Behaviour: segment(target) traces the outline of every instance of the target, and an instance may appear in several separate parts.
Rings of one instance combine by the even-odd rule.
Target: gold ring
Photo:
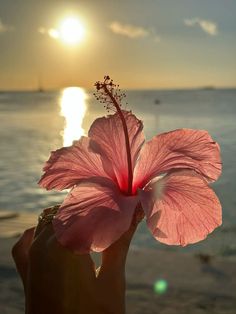
[[[50,208],[45,209],[39,216],[38,219],[38,223],[40,224],[44,224],[44,225],[52,222],[53,218],[54,219],[57,212],[60,206],[61,205],[56,205]]]
[[[45,227],[49,224],[51,223],[55,216],[60,206],[61,205],[55,205],[55,206],[48,208],[44,209],[42,213],[39,215],[38,219],[38,223],[35,230],[34,237],[35,238],[39,235],[44,228]]]

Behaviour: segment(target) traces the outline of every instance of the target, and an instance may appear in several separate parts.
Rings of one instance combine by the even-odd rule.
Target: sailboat
[[[38,78],[38,87],[36,91],[37,92],[41,93],[45,91],[43,87],[42,86],[41,78],[39,76]]]

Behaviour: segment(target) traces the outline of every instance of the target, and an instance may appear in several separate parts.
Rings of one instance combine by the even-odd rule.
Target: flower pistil
[[[128,171],[128,188],[127,193],[128,195],[132,195],[133,172],[132,167],[132,162],[130,144],[129,139],[128,130],[125,118],[122,111],[121,106],[122,106],[121,101],[126,96],[124,93],[120,93],[119,85],[115,85],[109,76],[105,76],[103,82],[99,81],[95,83],[95,86],[97,90],[97,94],[94,94],[97,99],[98,100],[102,103],[106,105],[103,106],[108,110],[109,113],[109,110],[115,111],[118,113],[122,123],[125,139],[127,159]]]

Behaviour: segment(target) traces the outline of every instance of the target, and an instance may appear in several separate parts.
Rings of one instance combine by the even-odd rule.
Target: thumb
[[[126,259],[128,251],[130,244],[139,222],[141,221],[144,216],[142,209],[136,209],[130,227],[121,237],[102,253],[102,264],[99,270],[97,270],[97,281],[96,281],[98,289],[97,291],[97,295],[100,301],[102,300],[101,306],[104,308],[109,309],[109,313],[125,313],[125,267]],[[105,294],[106,298],[103,298]]]
[[[115,242],[102,253],[102,264],[100,270],[100,272],[111,270],[119,271],[124,271],[125,267],[126,259],[131,241],[133,237],[138,225],[142,220],[144,217],[144,213],[141,207],[138,208],[137,207],[133,216],[132,222],[129,229]]]

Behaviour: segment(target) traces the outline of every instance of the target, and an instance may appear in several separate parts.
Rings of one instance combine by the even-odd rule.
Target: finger
[[[44,256],[51,263],[59,264],[66,269],[73,268],[80,277],[81,278],[91,278],[89,279],[95,278],[95,265],[90,255],[91,254],[85,254],[81,255],[77,254],[62,246],[58,241],[55,235],[53,227],[51,223],[44,226],[34,241],[31,248],[31,260],[37,262],[40,256]]]
[[[46,247],[43,248],[44,245],[46,245],[48,251],[54,254],[59,254],[65,257],[70,255],[71,258],[76,258],[79,263],[80,264],[84,265],[88,264],[93,266],[93,270],[95,273],[95,268],[92,259],[89,254],[78,255],[73,253],[59,244],[54,233],[53,227],[51,223],[60,205],[55,206],[44,209],[42,214],[40,214],[39,218],[39,222],[36,229],[35,234],[36,241],[34,241],[33,250],[46,249]]]
[[[12,256],[16,265],[17,270],[21,277],[24,287],[25,289],[27,275],[28,269],[28,265],[29,261],[28,260],[29,256],[29,252],[33,239],[34,235],[35,227],[26,230],[21,237],[12,248]]]
[[[100,268],[99,272],[111,270],[116,272],[118,270],[124,271],[126,260],[127,255],[131,241],[133,237],[138,225],[142,220],[144,217],[144,213],[141,207],[138,207],[135,211],[130,228],[115,242],[102,253],[102,264]],[[97,270],[97,274],[98,276],[98,272]]]
[[[52,211],[55,207],[47,207],[49,208],[45,208],[41,214],[39,215],[38,224],[35,231],[35,238],[37,237],[48,223],[49,222],[45,219],[45,216],[50,215]],[[42,218],[43,216],[44,218]]]
[[[37,295],[40,293],[40,299],[49,299],[52,304],[55,302],[59,303],[63,301],[63,304],[75,304],[76,299],[80,304],[87,295],[91,296],[95,295],[95,279],[96,281],[94,264],[89,254],[81,255],[76,254],[64,247],[57,241],[52,224],[47,224],[34,241],[30,251],[30,288],[29,295]],[[36,309],[39,305],[37,297],[32,304]],[[47,287],[47,291],[45,292],[44,286]],[[41,287],[43,287],[43,291],[39,291]],[[52,311],[58,313],[60,311]],[[70,313],[75,313],[71,311]]]
[[[67,248],[62,246],[58,241],[55,235],[54,230],[53,233],[49,239],[47,243],[47,247],[49,254],[55,255],[62,259],[67,263],[69,262],[72,265],[76,266],[77,270],[77,274],[78,274],[80,278],[84,278],[86,282],[86,278],[91,279],[95,278],[95,271],[96,271],[94,262],[90,254],[76,254],[76,252],[73,252]],[[53,229],[52,225],[46,228],[52,228]]]

